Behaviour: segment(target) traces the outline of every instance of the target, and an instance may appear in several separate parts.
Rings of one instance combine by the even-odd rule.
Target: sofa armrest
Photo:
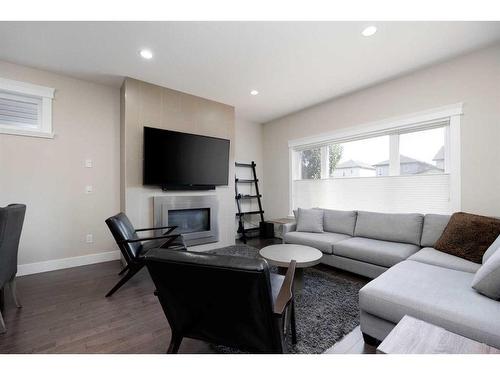
[[[295,231],[296,229],[296,222],[291,222],[293,223],[288,223],[282,224],[282,236],[284,237],[285,234],[289,232]]]

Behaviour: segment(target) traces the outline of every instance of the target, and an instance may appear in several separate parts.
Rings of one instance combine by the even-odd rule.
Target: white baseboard
[[[120,251],[116,250],[117,251],[112,251],[75,257],[58,259],[40,262],[18,265],[18,269],[17,276],[20,276],[63,269],[68,268],[86,265],[104,262],[116,260],[120,260]]]

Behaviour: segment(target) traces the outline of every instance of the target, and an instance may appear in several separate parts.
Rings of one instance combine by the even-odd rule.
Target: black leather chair
[[[258,259],[190,252],[163,251],[154,249],[146,255],[146,264],[156,287],[155,293],[158,297],[172,331],[172,338],[167,353],[177,353],[183,338],[188,337],[226,346],[253,353],[286,353],[285,329],[291,324],[292,343],[296,343],[295,318],[293,299],[293,281],[295,269],[295,261],[291,262],[285,276],[270,273],[267,262],[263,259]]]
[[[5,285],[9,285],[17,309],[22,307],[17,297],[16,290],[15,278],[17,271],[18,252],[19,242],[22,230],[26,210],[26,206],[22,204],[13,204],[0,208],[0,333],[4,333],[6,329],[2,314],[4,306]]]
[[[186,248],[182,235],[170,233],[175,230],[177,226],[170,226],[151,228],[135,229],[128,218],[123,212],[109,218],[105,221],[109,228],[127,264],[125,268],[123,268],[119,274],[120,276],[127,271],[125,275],[106,295],[108,298],[144,267],[144,256],[151,248],[174,248],[178,250],[185,250]],[[137,233],[145,231],[155,231],[157,230],[166,230],[162,235],[145,238],[140,238]]]

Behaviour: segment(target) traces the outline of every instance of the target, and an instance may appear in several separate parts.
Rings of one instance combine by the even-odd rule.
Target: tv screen
[[[157,185],[165,187],[207,186],[228,185],[229,152],[230,140],[166,130],[148,127],[144,127],[144,154],[143,185]]]

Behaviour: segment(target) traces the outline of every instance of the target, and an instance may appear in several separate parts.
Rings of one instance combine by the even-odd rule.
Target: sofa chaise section
[[[455,333],[500,348],[500,303],[476,292],[471,286],[474,273],[461,271],[411,260],[407,260],[396,265],[361,289],[359,293],[361,330],[363,334],[368,335],[378,340],[383,340],[394,326],[402,319],[404,315],[409,315],[436,325]]]
[[[445,253],[430,247],[427,247],[420,250],[416,253],[408,258],[408,260],[411,260],[432,265],[446,268],[465,272],[474,273],[479,269],[481,265],[450,254]]]

